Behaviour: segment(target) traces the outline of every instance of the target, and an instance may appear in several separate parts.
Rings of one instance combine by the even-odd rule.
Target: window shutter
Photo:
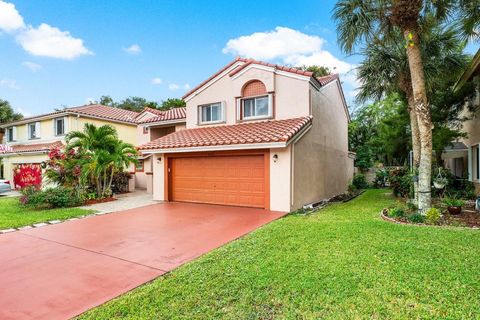
[[[53,124],[54,132],[53,136],[56,136],[57,134],[57,123],[56,119],[53,119]]]
[[[26,129],[26,138],[27,140],[30,139],[31,135],[30,137],[30,124],[27,124],[25,125]]]
[[[271,117],[272,117],[273,113],[273,96],[274,95],[270,94],[268,96],[268,116]]]
[[[16,127],[15,125],[12,129],[13,137],[12,136],[12,141],[16,141],[17,137]]]
[[[36,122],[35,124],[35,128],[36,138],[40,138],[41,136],[41,127],[40,122]]]
[[[68,129],[66,128],[68,128],[67,123],[68,123],[68,119],[69,118],[65,117],[63,119],[63,134],[67,134],[68,130],[67,132]]]
[[[472,148],[470,145],[468,148],[468,180],[471,181],[472,181],[473,177],[473,163]]]
[[[221,114],[222,119],[220,120],[225,121],[226,121],[226,103],[227,102],[223,101],[221,103],[221,112],[222,116]]]
[[[237,120],[241,120],[241,98],[237,98],[236,100],[237,116]]]
[[[12,139],[9,137],[10,130],[11,129],[7,128],[5,134],[5,135],[6,142],[8,142]]]

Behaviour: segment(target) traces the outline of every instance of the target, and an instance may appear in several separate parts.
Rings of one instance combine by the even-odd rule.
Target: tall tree
[[[297,68],[304,71],[314,72],[313,73],[313,77],[317,77],[316,78],[329,75],[332,73],[330,69],[329,68],[325,66],[316,65],[312,65],[308,66],[304,65],[300,67]]]
[[[159,108],[158,102],[150,101],[141,97],[133,96],[117,102],[112,99],[109,95],[105,95],[100,97],[100,99],[98,103],[104,105],[132,111],[140,112],[146,107],[154,108],[155,109]]]
[[[477,15],[476,11],[478,0],[465,0],[457,2],[445,0],[340,0],[336,5],[334,11],[334,17],[337,21],[338,39],[343,50],[351,54],[358,45],[369,45],[376,42],[384,43],[395,41],[395,33],[400,31],[404,38],[412,90],[414,110],[416,115],[420,139],[419,181],[418,190],[418,205],[421,212],[431,207],[431,179],[432,157],[432,122],[425,81],[424,65],[421,52],[422,45],[420,34],[425,31],[421,29],[421,20],[431,14],[440,22],[452,17],[456,17],[459,24]],[[458,29],[466,33],[472,30],[468,28]],[[474,5],[467,7],[463,6],[467,3]]]
[[[173,108],[184,107],[186,106],[186,104],[184,100],[176,98],[169,98],[169,99],[162,101],[160,106],[159,109],[162,110],[168,110]]]
[[[23,118],[23,115],[14,111],[12,107],[8,101],[0,99],[0,123],[4,123],[12,121],[19,120]]]

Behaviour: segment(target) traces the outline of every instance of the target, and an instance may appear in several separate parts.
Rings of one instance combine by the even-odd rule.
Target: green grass
[[[8,198],[0,198],[0,229],[6,229],[30,225],[34,223],[43,222],[54,220],[62,220],[92,213],[94,211],[75,208],[64,208],[40,210],[26,209],[19,204],[19,199],[10,197]]]
[[[383,190],[369,190],[351,202],[333,205],[308,216],[292,215],[272,223],[239,240],[235,241],[175,270],[168,274],[84,314],[82,319],[278,319],[410,319],[414,318],[437,319],[474,319],[480,314],[480,231],[448,228],[408,226],[389,223],[378,218],[380,210],[395,201]]]

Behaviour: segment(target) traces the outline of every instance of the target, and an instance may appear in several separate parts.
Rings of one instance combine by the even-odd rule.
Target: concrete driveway
[[[255,229],[285,214],[257,209],[182,203],[166,203],[152,205],[116,213],[23,231],[0,235],[0,319],[68,319],[130,290]]]

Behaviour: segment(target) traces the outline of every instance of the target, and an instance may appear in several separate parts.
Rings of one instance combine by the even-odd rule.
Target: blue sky
[[[335,1],[326,0],[280,1],[135,1],[118,0],[114,1],[16,0],[0,0],[0,98],[7,99],[13,106],[27,115],[43,113],[62,106],[83,105],[90,99],[97,99],[102,95],[110,95],[117,100],[132,96],[139,96],[158,101],[172,97],[181,97],[187,90],[202,81],[238,55],[246,55],[283,64],[320,64],[336,68],[343,76],[347,99],[351,100],[356,83],[351,70],[360,58],[344,56],[337,46],[335,27],[330,15]]]

